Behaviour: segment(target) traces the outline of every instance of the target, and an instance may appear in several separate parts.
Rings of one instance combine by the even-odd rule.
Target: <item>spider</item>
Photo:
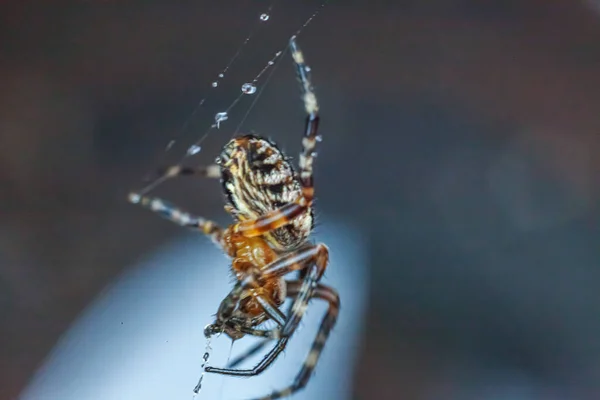
[[[310,300],[316,299],[328,302],[328,308],[312,346],[298,374],[290,385],[256,400],[270,400],[289,396],[306,386],[315,368],[326,341],[338,317],[340,304],[339,296],[334,289],[320,283],[329,260],[328,249],[323,243],[313,244],[308,241],[314,225],[313,202],[314,195],[313,176],[314,151],[318,141],[319,107],[309,76],[310,69],[305,63],[303,54],[292,36],[289,45],[301,88],[304,107],[307,114],[299,163],[299,175],[289,160],[272,141],[256,135],[246,135],[234,138],[227,143],[213,165],[192,168],[178,165],[161,170],[159,180],[181,176],[197,176],[220,179],[227,200],[225,209],[236,221],[224,230],[212,221],[188,213],[162,199],[147,196],[142,192],[129,194],[129,201],[150,210],[175,223],[204,233],[231,258],[231,270],[236,279],[234,287],[221,303],[214,322],[204,329],[206,337],[223,332],[234,341],[248,335],[266,338],[263,342],[223,368],[205,366],[205,372],[237,376],[256,376],[271,365],[285,348],[289,339],[298,327]],[[250,369],[233,369],[237,365],[271,341],[276,341],[274,346],[257,365]],[[287,315],[280,308],[287,297],[293,300]],[[277,326],[272,329],[261,329],[261,323],[273,320]],[[299,272],[298,279],[284,280],[291,272]]]

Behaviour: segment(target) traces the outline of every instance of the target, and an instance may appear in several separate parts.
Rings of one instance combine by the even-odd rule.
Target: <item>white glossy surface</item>
[[[194,234],[160,249],[132,268],[90,306],[65,334],[22,395],[23,400],[137,400],[192,400],[192,392],[200,373],[201,358],[205,349],[203,327],[211,322],[219,303],[231,287],[227,258],[202,237]],[[330,246],[331,262],[323,282],[338,288],[342,301],[342,312],[308,388],[296,395],[293,399],[325,399],[332,400],[349,398],[350,383],[366,304],[367,276],[367,259],[364,239],[355,228],[332,221],[321,221],[316,238]],[[203,388],[197,398],[211,400],[248,399],[267,394],[273,389],[279,389],[290,383],[304,360],[326,307],[318,302],[312,302],[304,322],[281,359],[261,376],[250,378],[225,377],[209,374],[205,375]],[[223,336],[213,340],[210,365],[223,366],[230,354],[230,340]],[[254,342],[253,338],[246,338],[233,346],[232,357]]]

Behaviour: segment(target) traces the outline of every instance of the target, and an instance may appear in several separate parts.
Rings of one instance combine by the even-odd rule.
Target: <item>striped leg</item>
[[[273,392],[269,395],[254,400],[273,400],[289,396],[305,387],[309,380],[314,370],[330,333],[337,320],[340,306],[339,296],[335,290],[325,285],[318,284],[315,289],[312,297],[320,299],[328,302],[329,306],[328,310],[320,325],[319,331],[304,363],[300,371],[291,385],[281,390]],[[301,290],[302,282],[297,281],[295,282],[289,282],[288,287],[289,291]]]
[[[177,165],[159,169],[158,174],[157,180],[161,180],[168,179],[181,176],[194,176],[204,178],[220,179],[221,175],[221,171],[219,165],[212,164],[207,166],[193,167],[188,167],[180,165]]]
[[[233,232],[238,232],[247,237],[253,237],[260,236],[290,223],[295,218],[307,211],[311,204],[303,197],[293,203],[289,203],[276,210],[267,213],[255,219],[242,221],[235,224],[231,228]]]
[[[138,204],[145,208],[150,210],[179,225],[201,231],[211,239],[218,246],[223,247],[221,240],[224,231],[215,223],[202,217],[192,215],[178,208],[172,204],[159,198],[145,196],[132,192],[129,195],[128,201],[134,204]]]
[[[299,251],[305,253],[302,260],[299,253],[295,258],[293,253],[289,255],[293,257],[286,256],[282,257],[282,259],[289,257],[288,261],[277,265],[273,264],[262,269],[262,273],[261,277],[282,276],[295,270],[303,270],[308,272],[301,281],[302,285],[301,290],[295,293],[295,299],[286,323],[281,332],[282,337],[288,337],[293,334],[303,316],[311,296],[313,289],[321,278],[328,264],[329,256],[327,247],[320,243],[316,245]]]
[[[275,346],[270,350],[260,362],[251,369],[245,369],[217,368],[209,366],[205,368],[205,372],[234,376],[246,377],[258,375],[271,365],[279,355],[285,348],[289,339],[290,338],[280,338],[277,342]],[[255,353],[259,350],[249,349],[254,350],[252,353],[248,352],[243,355],[244,359]]]
[[[271,263],[261,269],[259,278],[264,280],[277,277],[282,277],[292,272],[307,269],[312,265],[316,265],[316,274],[315,279],[320,280],[327,266],[329,258],[329,252],[327,246],[321,243],[313,246],[308,246],[289,253],[283,256]]]
[[[256,354],[272,342],[272,339],[265,339],[251,347],[243,353],[228,363],[226,367],[228,369],[233,369],[246,360]]]
[[[157,171],[157,175],[153,180],[149,177],[145,180],[146,182],[151,181],[148,185],[141,190],[138,194],[145,194],[152,190],[160,184],[169,179],[182,176],[192,176],[206,178],[217,179],[221,177],[221,171],[219,166],[213,163],[212,165],[199,167],[189,167],[178,165],[162,168]]]
[[[319,115],[319,107],[317,98],[310,79],[310,69],[305,62],[303,53],[297,45],[294,36],[290,40],[290,48],[295,65],[298,78],[301,84],[302,96],[307,115],[304,136],[302,141],[303,149],[299,159],[300,173],[300,180],[302,187],[304,197],[310,205],[314,196],[313,167],[313,161],[316,154],[314,152],[317,142],[321,140],[318,135]]]

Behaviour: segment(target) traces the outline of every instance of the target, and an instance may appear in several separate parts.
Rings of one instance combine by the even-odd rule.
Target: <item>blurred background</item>
[[[297,398],[408,399],[600,399],[600,189],[600,117],[600,2],[589,0],[513,0],[480,2],[474,0],[332,1],[301,35],[299,43],[307,56],[321,103],[323,138],[316,167],[318,206],[324,241],[336,241],[337,262],[330,265],[326,283],[346,291],[342,306],[349,324],[333,332],[328,362],[314,379],[344,367],[344,386]],[[181,229],[125,202],[128,191],[163,161],[162,150],[203,96],[210,92],[211,99],[193,119],[180,143],[191,143],[238,94],[241,84],[252,79],[319,5],[318,1],[277,2],[217,90],[209,86],[271,3],[267,1],[53,1],[3,1],[0,5],[0,323],[0,399],[16,399],[42,367],[52,361],[61,336],[90,341],[94,331],[82,329],[107,298],[114,300],[112,311],[125,309],[150,315],[166,303],[128,306],[134,295],[116,297],[114,288],[139,276],[179,288],[201,276],[226,279],[226,259]],[[303,112],[291,61],[284,58],[245,122],[244,129],[272,137],[293,157],[300,149]],[[228,221],[218,183],[199,180],[181,180],[163,185],[156,193],[225,225]],[[227,140],[254,97],[246,97],[228,122],[203,143],[203,150],[189,162],[208,164]],[[185,328],[198,337],[220,292],[187,289],[194,303],[172,303],[199,310]],[[226,381],[241,388],[235,398],[243,399],[251,380]],[[152,274],[163,259],[176,277],[170,282],[168,271]],[[305,349],[290,350],[285,358],[301,362]],[[349,359],[336,350],[334,341],[345,341]],[[110,346],[111,335],[122,335],[115,326],[101,339]],[[200,339],[194,347],[189,354],[201,354],[205,343]],[[115,316],[125,326],[133,313]],[[263,389],[280,388],[285,381],[274,381]],[[151,285],[140,292],[151,299]],[[160,332],[169,342],[178,336]]]

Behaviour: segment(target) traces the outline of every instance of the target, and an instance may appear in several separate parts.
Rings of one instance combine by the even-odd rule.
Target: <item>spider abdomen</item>
[[[286,204],[295,202],[302,197],[302,190],[292,165],[281,151],[273,142],[255,135],[247,135],[233,139],[225,145],[219,158],[223,189],[227,197],[228,203],[226,208],[236,220],[249,220],[257,218],[271,211],[277,210]],[[306,241],[312,229],[313,223],[312,209],[309,209],[289,224],[268,233],[264,236],[275,249],[286,250],[297,247]]]

